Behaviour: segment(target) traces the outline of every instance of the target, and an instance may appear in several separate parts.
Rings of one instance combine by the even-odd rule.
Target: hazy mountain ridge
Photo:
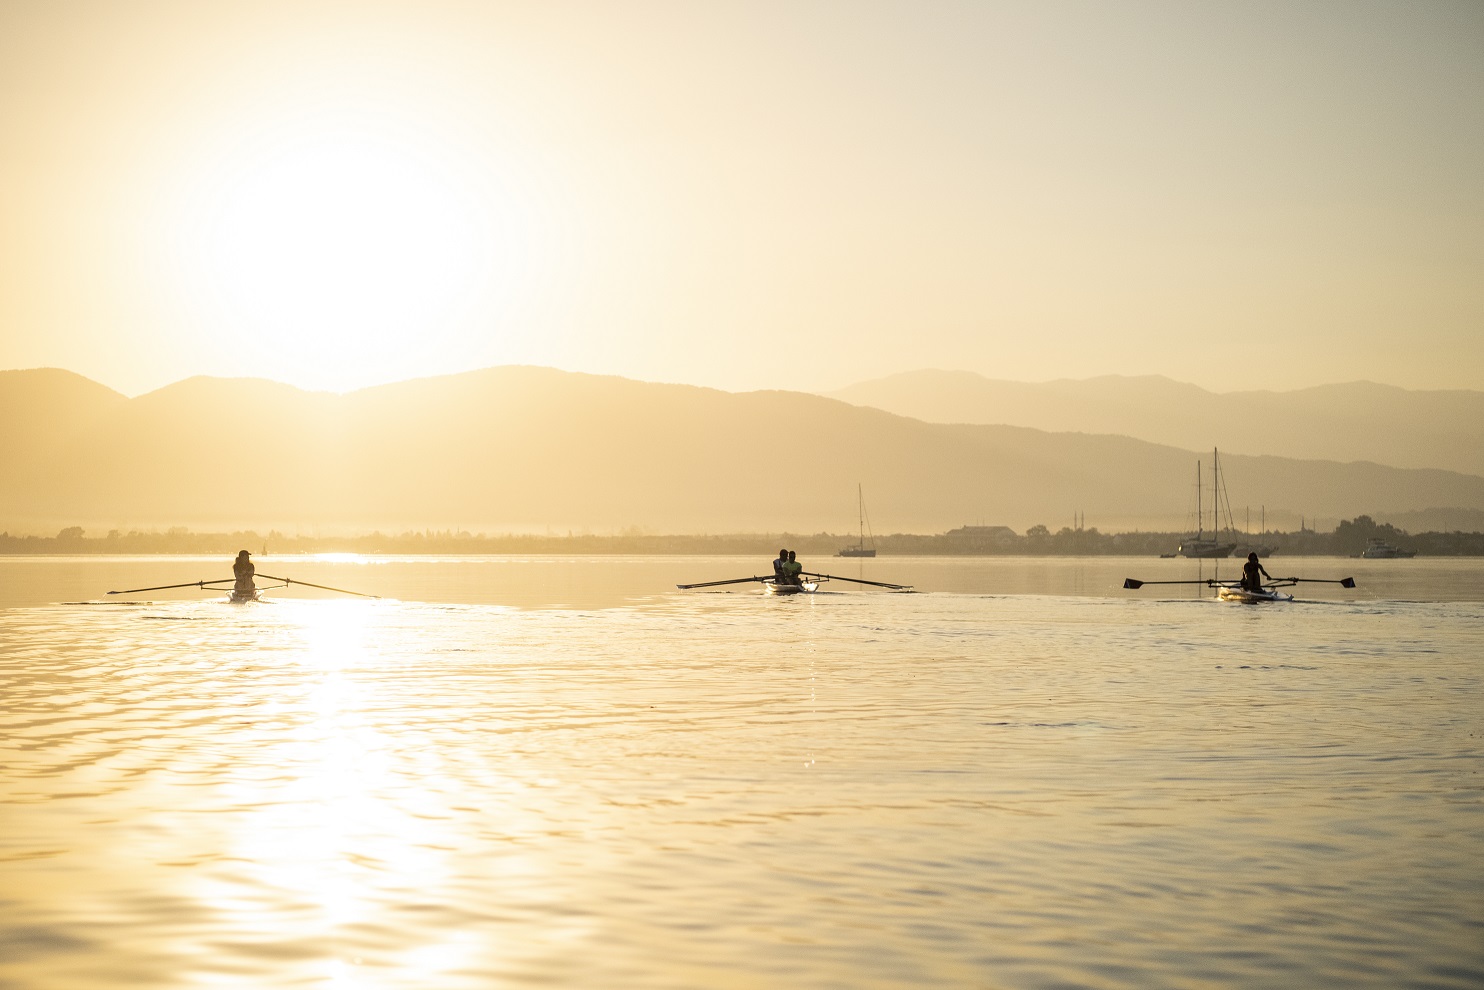
[[[1100,528],[1178,529],[1190,505],[1196,454],[1127,437],[1042,431],[1023,427],[929,423],[816,395],[776,391],[741,393],[526,367],[502,367],[333,395],[252,379],[192,378],[133,399],[79,385],[87,379],[17,371],[0,376],[0,407],[13,410],[0,452],[9,468],[0,480],[0,528],[44,532],[74,524],[97,529],[181,526],[345,532],[426,527],[484,532],[662,532],[851,531],[855,525],[855,485],[863,483],[874,527],[881,532],[939,532],[969,523],[1065,526],[1076,510]],[[1484,510],[1484,479],[1453,472],[1222,454],[1235,504],[1265,507],[1275,529],[1298,516],[1337,518],[1447,506]]]
[[[1019,425],[1056,432],[1073,431],[1119,434],[1186,449],[1323,460],[1368,461],[1404,468],[1436,468],[1484,476],[1484,391],[1413,391],[1366,381],[1327,385],[1286,392],[1256,391],[1216,393],[1158,376],[1106,376],[1090,379],[1027,383],[991,379],[973,372],[920,370],[855,384],[827,395],[853,404],[873,407],[929,422]]]
[[[126,397],[84,377],[61,369],[44,368],[24,371],[0,371],[0,453],[4,454],[4,469],[7,475],[25,471],[43,463],[56,445],[56,438],[73,436],[125,406],[130,401]]]

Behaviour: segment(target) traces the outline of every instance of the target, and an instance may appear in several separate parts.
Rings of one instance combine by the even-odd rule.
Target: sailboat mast
[[[1197,465],[1197,541],[1203,537],[1203,511],[1202,498],[1201,469],[1199,459]]]
[[[1236,534],[1235,522],[1229,495],[1219,474],[1219,451],[1213,448],[1213,539],[1221,539],[1223,519],[1226,531],[1230,534]],[[1222,515],[1224,502],[1224,516]]]
[[[1219,474],[1219,463],[1217,450],[1213,447],[1213,529],[1212,540],[1220,540],[1220,497]]]

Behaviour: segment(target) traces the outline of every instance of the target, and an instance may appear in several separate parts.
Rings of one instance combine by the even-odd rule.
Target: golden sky
[[[259,376],[330,390],[514,362],[736,389],[828,389],[910,368],[943,367],[1020,380],[1156,373],[1216,389],[1293,387],[1363,378],[1416,388],[1484,387],[1484,5],[1476,2],[762,2],[211,2],[0,0],[0,368],[64,366],[132,395],[195,374]]]

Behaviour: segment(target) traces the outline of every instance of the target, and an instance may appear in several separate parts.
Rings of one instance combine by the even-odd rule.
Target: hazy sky
[[[1484,387],[1484,4],[1477,2],[742,2],[92,2],[0,0],[0,368],[64,366],[132,395],[193,374],[261,376],[330,390],[511,362],[732,388],[828,389],[901,370],[939,366],[1022,380],[1154,372],[1217,389],[1280,388],[1364,378],[1411,387]]]

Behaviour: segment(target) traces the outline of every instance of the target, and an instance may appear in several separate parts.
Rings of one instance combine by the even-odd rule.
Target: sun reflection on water
[[[311,602],[286,606],[299,642],[286,656],[293,668],[275,707],[275,731],[251,739],[229,784],[229,806],[236,809],[221,868],[204,877],[200,897],[229,931],[246,934],[238,951],[268,957],[286,952],[318,957],[323,979],[338,987],[364,986],[364,961],[394,962],[402,978],[415,976],[437,986],[438,976],[470,964],[473,947],[451,937],[422,938],[408,946],[405,937],[387,938],[389,908],[417,901],[419,889],[444,889],[459,868],[454,861],[462,842],[443,803],[461,787],[443,765],[437,747],[419,745],[416,727],[395,711],[398,702],[378,673],[384,662],[377,649],[388,631],[377,628],[375,607],[357,603]]]
[[[838,596],[799,602],[729,594],[603,611],[288,597],[261,606],[166,601],[130,609],[56,606],[0,612],[0,985],[94,989],[221,986],[386,988],[791,986],[1072,985],[1117,990],[1153,984],[1364,986],[1370,963],[1393,982],[1477,987],[1476,896],[1480,840],[1469,819],[1476,767],[1481,606],[1421,603],[1251,613],[1172,602],[1134,603],[1008,596]]]

